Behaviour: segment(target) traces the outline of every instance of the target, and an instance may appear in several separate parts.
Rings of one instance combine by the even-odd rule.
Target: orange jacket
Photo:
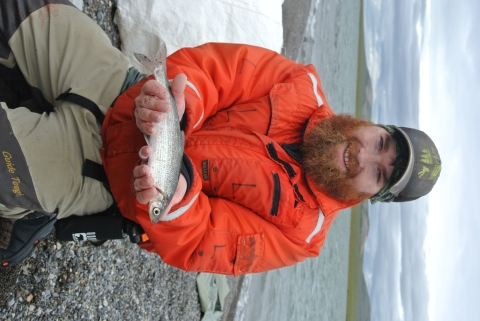
[[[157,252],[166,263],[188,271],[202,271],[233,275],[260,272],[291,265],[310,257],[318,256],[330,226],[340,210],[355,205],[333,199],[314,186],[305,176],[300,164],[282,147],[301,142],[303,132],[319,121],[333,115],[321,89],[320,80],[313,66],[298,64],[272,51],[252,46],[214,43],[178,51],[168,58],[167,67],[169,79],[180,73],[186,73],[189,82],[186,91],[186,108],[185,151],[193,166],[194,177],[190,188],[182,201],[172,209],[164,221],[152,224],[149,219],[146,206],[137,203],[131,185],[133,168],[139,161],[138,152],[145,142],[133,119],[134,98],[138,95],[146,79],[132,87],[120,96],[106,117],[102,132],[104,145],[103,158],[112,193],[123,215],[141,224],[150,238],[140,246],[148,250]]]

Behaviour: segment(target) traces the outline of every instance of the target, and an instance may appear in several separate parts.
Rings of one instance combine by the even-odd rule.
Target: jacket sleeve
[[[263,48],[246,45],[209,43],[198,47],[181,49],[169,56],[167,62],[167,67],[169,78],[173,78],[176,74],[183,73],[187,75],[186,103],[187,125],[185,132],[187,138],[192,131],[201,128],[206,119],[223,109],[233,105],[251,101],[258,97],[267,96],[274,84],[279,83],[303,70],[305,66],[296,63],[275,52]]]
[[[139,246],[143,248],[159,254],[164,262],[186,271],[199,271],[238,276],[242,274],[262,272],[295,264],[308,258],[319,255],[319,247],[309,251],[300,243],[290,238],[274,225],[243,206],[221,198],[210,198],[202,192],[199,175],[196,171],[192,186],[188,193],[182,201],[176,205],[163,221],[152,224],[149,219],[147,206],[136,203],[137,208],[136,221],[140,223],[150,239]]]

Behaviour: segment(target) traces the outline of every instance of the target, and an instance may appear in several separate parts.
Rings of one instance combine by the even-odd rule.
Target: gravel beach
[[[0,269],[0,320],[186,320],[201,320],[201,314],[196,285],[196,273],[187,273],[164,264],[158,255],[145,252],[127,240],[108,241],[104,245],[96,247],[86,242],[79,244],[72,242],[58,242],[53,234],[40,243],[30,257],[16,266]],[[286,0],[283,5],[284,37],[284,48],[281,52],[289,58],[296,58],[302,39],[311,0]],[[116,47],[120,48],[120,39],[113,21],[115,1],[101,0],[84,0],[83,11],[102,27]],[[228,281],[231,289],[226,301],[227,310],[222,320],[233,320],[234,313],[242,278],[229,277]],[[18,99],[6,88],[5,83],[8,79],[8,74],[0,74],[0,100],[12,106],[18,105]]]

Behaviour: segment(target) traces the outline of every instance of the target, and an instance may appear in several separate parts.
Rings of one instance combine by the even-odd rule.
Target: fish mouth
[[[156,198],[150,202],[149,207],[149,215],[152,222],[153,223],[155,223],[159,221],[159,220],[163,220],[166,216],[167,215],[166,210],[172,198],[167,195],[167,194],[157,187],[156,188],[158,192]]]
[[[163,206],[166,204],[156,202],[150,205],[149,214],[151,222],[155,224],[156,223],[159,221],[164,219],[167,214],[165,210],[167,206]]]

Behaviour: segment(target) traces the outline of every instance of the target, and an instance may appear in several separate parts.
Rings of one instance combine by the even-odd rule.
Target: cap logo
[[[432,180],[437,178],[441,170],[441,163],[439,155],[437,150],[433,147],[429,148],[431,149],[426,148],[422,150],[422,154],[421,157],[420,162],[424,164],[429,165],[428,167],[423,164],[422,170],[418,172],[418,177],[421,178],[427,173],[430,172],[428,180]]]

